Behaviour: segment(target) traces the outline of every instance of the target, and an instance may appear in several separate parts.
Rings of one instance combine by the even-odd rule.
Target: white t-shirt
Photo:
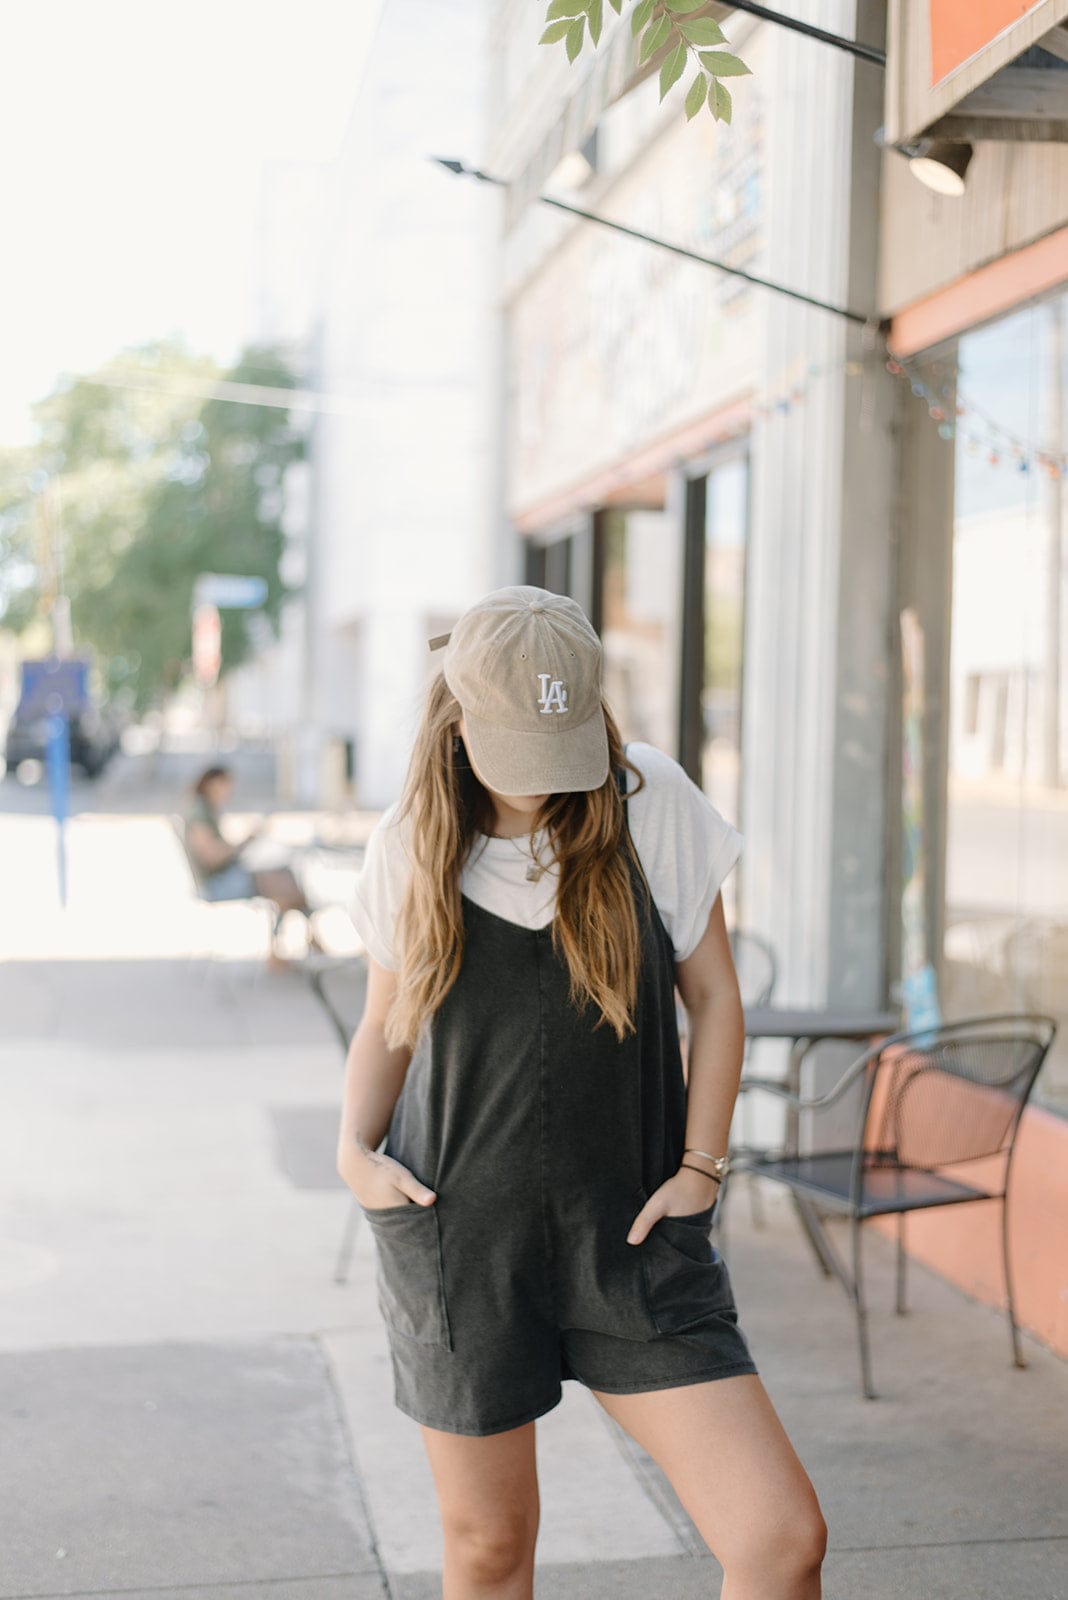
[[[740,855],[744,839],[673,759],[648,743],[631,742],[625,752],[644,777],[646,786],[629,796],[628,807],[631,836],[678,961],[690,956],[702,937],[720,887]],[[530,858],[528,839],[478,836],[461,873],[461,891],[472,901],[502,918],[535,930],[553,920],[559,869],[551,860],[545,828],[535,831],[533,845],[547,869],[537,882],[525,877]],[[369,954],[383,967],[394,969],[393,933],[410,869],[406,840],[410,819],[397,819],[398,802],[384,811],[369,837],[352,904],[352,918]]]

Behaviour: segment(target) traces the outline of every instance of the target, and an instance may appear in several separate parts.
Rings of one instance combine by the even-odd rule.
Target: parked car
[[[50,717],[57,712],[66,715],[69,730],[71,761],[92,778],[100,774],[119,746],[119,731],[112,716],[94,700],[90,687],[89,664],[87,660],[50,658],[22,663],[19,700],[7,729],[5,756],[8,773],[25,760],[46,761]]]

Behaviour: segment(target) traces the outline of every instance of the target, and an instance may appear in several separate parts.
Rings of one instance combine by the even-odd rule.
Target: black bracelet
[[[698,1171],[704,1176],[719,1184],[723,1180],[717,1175],[706,1171],[681,1160],[680,1167],[686,1167],[690,1170]]]

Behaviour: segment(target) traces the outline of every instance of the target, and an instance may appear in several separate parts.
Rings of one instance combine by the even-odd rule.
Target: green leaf
[[[686,44],[681,40],[667,57],[662,66],[660,74],[660,97],[661,103],[668,92],[681,76],[685,69],[687,56]]]
[[[723,84],[715,79],[711,79],[709,89],[709,105],[715,119],[731,123],[732,103],[730,94]]]
[[[706,4],[708,0],[665,0],[668,9],[674,13],[682,15],[690,13],[700,9]]]
[[[570,26],[566,35],[566,51],[569,62],[574,62],[582,48],[585,23],[585,15],[575,20]]]
[[[678,24],[679,30],[690,44],[697,46],[708,46],[724,42],[725,36],[719,25],[710,18],[698,18],[691,22],[682,22]]]
[[[590,0],[588,12],[590,36],[595,48],[599,42],[602,29],[603,13],[602,0]]]
[[[751,70],[740,58],[723,51],[701,51],[699,59],[713,77],[722,77],[749,74]]]
[[[546,13],[546,22],[561,18],[573,18],[585,15],[586,9],[586,0],[551,0]]]
[[[701,109],[705,102],[706,94],[706,82],[704,72],[699,72],[690,87],[685,100],[685,109],[687,120],[691,120]]]
[[[538,42],[542,44],[553,43],[564,37],[572,25],[571,20],[566,18],[552,22],[546,29]]]
[[[631,18],[632,37],[636,37],[647,24],[652,14],[655,0],[640,0]]]
[[[666,15],[661,15],[652,22],[643,35],[639,51],[639,62],[647,59],[664,44],[670,33],[672,25],[670,18]]]
[[[621,14],[622,0],[608,0],[612,7],[617,14]]]

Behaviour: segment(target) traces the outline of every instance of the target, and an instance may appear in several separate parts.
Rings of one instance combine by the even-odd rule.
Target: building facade
[[[1068,157],[1060,117],[1065,5],[957,7],[906,0],[886,10],[863,0],[792,4],[790,14],[889,53],[886,67],[723,6],[729,40],[754,72],[733,82],[733,123],[685,119],[636,62],[626,17],[603,39],[597,59],[568,70],[560,49],[538,50],[529,6],[505,0],[495,7],[496,80],[489,168],[508,180],[503,255],[507,388],[506,503],[530,579],[579,597],[603,633],[608,689],[628,736],[651,740],[678,757],[747,839],[726,891],[729,922],[768,941],[778,958],[778,1004],[896,1005],[915,952],[902,939],[903,874],[917,872],[915,818],[906,816],[903,631],[911,611],[926,664],[913,701],[923,755],[920,948],[946,1019],[1003,1009],[1053,1012],[1062,1026],[1029,1115],[1016,1202],[1028,1253],[1024,1321],[1058,1348],[1068,1348],[1062,1262],[1030,1242],[1068,1209],[1061,1137],[1068,1134],[1068,867],[1063,576],[1063,297],[1068,281]],[[916,1230],[920,1254],[983,1298],[1001,1297],[989,1217],[958,1221],[965,1207]],[[771,282],[771,289],[542,204],[544,195]],[[916,176],[923,156],[963,182],[963,194],[937,195]],[[812,1083],[833,1081],[844,1062],[840,1050],[814,1059]],[[755,1131],[773,1131],[778,1117],[765,1106]]]
[[[513,187],[505,218],[504,282],[508,384],[507,506],[525,544],[527,576],[582,599],[605,637],[607,687],[628,736],[649,739],[676,756],[746,836],[746,851],[725,888],[729,918],[774,945],[782,1000],[880,1005],[891,983],[888,878],[892,800],[886,767],[891,684],[885,670],[892,598],[891,469],[885,446],[893,386],[864,323],[875,312],[878,147],[882,81],[877,70],[803,37],[735,13],[727,29],[753,76],[735,80],[732,124],[702,116],[687,125],[675,97],[660,105],[656,81],[636,67],[626,19],[607,41],[602,103],[537,38],[521,3],[497,7],[499,72],[491,160]],[[542,206],[537,193],[550,192],[597,214],[826,302],[828,310]],[[559,129],[593,153],[581,189],[561,189],[570,167]],[[820,23],[853,34],[856,8],[849,1],[820,8]],[[625,57],[615,81],[613,51]]]
[[[302,741],[307,797],[381,808],[399,794],[430,659],[426,642],[479,593],[512,576],[508,531],[501,526],[498,462],[497,214],[491,198],[455,181],[429,159],[479,149],[485,108],[486,10],[482,0],[407,0],[385,5],[332,180],[316,379],[320,394],[337,399],[317,413],[312,437],[313,497],[306,591],[310,618]]]
[[[1068,1352],[1068,1292],[1063,1245],[1068,1193],[1068,682],[1063,529],[1068,478],[1066,311],[1068,299],[1068,4],[1061,0],[954,7],[945,0],[900,0],[890,11],[886,129],[903,149],[886,151],[881,184],[879,295],[900,385],[897,538],[899,601],[915,607],[925,629],[927,667],[926,715],[927,921],[943,1011],[951,1017],[1007,1010],[1054,1015],[1060,1029],[1025,1116],[1011,1188],[1015,1255],[1030,1326],[1062,1353]],[[1004,1288],[990,1242],[994,1220],[967,1206],[957,1216],[916,1218],[911,1247],[977,1296],[1001,1304]],[[964,177],[956,193],[936,194],[913,180],[908,154],[923,155],[928,143]]]

